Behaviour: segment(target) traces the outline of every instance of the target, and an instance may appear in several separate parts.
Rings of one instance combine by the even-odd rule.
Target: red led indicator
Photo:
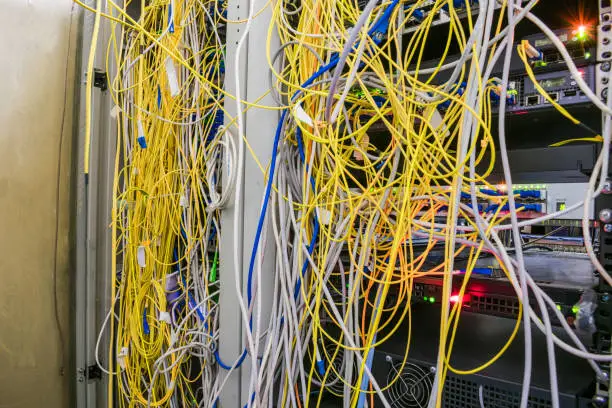
[[[457,294],[453,295],[451,295],[449,299],[451,304],[460,303],[464,303],[469,302],[470,298],[470,295],[468,294],[464,294],[462,298]]]

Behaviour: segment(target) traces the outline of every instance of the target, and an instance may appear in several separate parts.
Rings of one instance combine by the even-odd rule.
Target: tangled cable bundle
[[[285,138],[280,145],[276,183],[279,191],[271,198],[278,212],[276,248],[284,262],[278,267],[278,279],[288,286],[278,308],[295,340],[285,345],[295,356],[283,376],[286,396],[297,400],[292,384],[301,384],[306,406],[319,403],[322,393],[310,403],[311,387],[319,382],[326,386],[331,379],[344,383],[343,400],[363,405],[364,394],[382,390],[369,376],[368,357],[374,348],[386,340],[409,314],[413,278],[429,274],[451,276],[452,257],[467,252],[469,264],[479,256],[478,234],[472,231],[455,235],[452,228],[435,227],[435,218],[444,207],[449,215],[447,225],[455,225],[458,216],[469,217],[470,206],[459,207],[460,191],[469,191],[469,180],[464,179],[471,158],[472,168],[480,163],[488,150],[494,158],[489,96],[480,84],[489,82],[476,67],[482,55],[466,58],[474,68],[456,65],[454,79],[441,85],[433,85],[440,68],[420,70],[422,61],[418,51],[427,42],[429,26],[425,20],[405,44],[401,34],[410,24],[421,3],[405,9],[398,1],[365,4],[302,1],[298,10],[287,10],[287,3],[275,7],[275,19],[287,63],[282,71],[275,74],[279,98],[291,107],[282,128]],[[454,41],[467,53],[485,41],[483,26],[486,12],[494,3],[479,3],[483,9],[466,34],[460,25],[450,23],[448,47]],[[446,262],[433,266],[426,264],[428,253],[438,242],[446,242]],[[485,173],[472,175],[472,182],[483,184],[491,166]],[[488,220],[494,226],[504,219],[497,213]],[[386,144],[376,143],[383,133],[391,135]],[[396,295],[392,304],[387,301],[391,289]],[[341,355],[342,368],[332,363]],[[446,109],[442,117],[438,108],[443,105]],[[387,327],[385,337],[377,337]],[[448,3],[439,2],[434,7],[441,7]],[[426,250],[414,248],[416,242]],[[455,249],[455,239],[461,246]]]
[[[524,18],[543,26],[530,10],[537,2],[462,2],[467,10],[467,30],[451,1],[416,1],[408,5],[393,1],[367,3],[312,1],[276,3],[273,20],[280,36],[285,65],[273,75],[278,102],[287,107],[279,125],[280,135],[271,214],[278,261],[276,278],[282,287],[275,308],[277,329],[290,332],[271,349],[287,348],[291,358],[280,362],[283,389],[276,406],[319,406],[323,393],[312,393],[321,386],[344,399],[346,406],[374,405],[373,393],[377,393],[382,406],[390,406],[383,392],[397,381],[410,352],[409,346],[397,374],[383,388],[371,374],[372,352],[399,329],[410,345],[411,295],[415,277],[441,275],[444,281],[442,309],[438,364],[430,404],[439,405],[446,372],[471,375],[489,366],[503,354],[518,332],[520,321],[504,347],[488,362],[472,369],[456,369],[449,364],[462,302],[449,302],[455,258],[465,260],[467,265],[458,299],[462,297],[478,257],[485,252],[497,257],[521,301],[518,319],[531,320],[547,334],[550,372],[556,372],[553,344],[589,359],[596,373],[601,371],[592,360],[609,360],[609,356],[590,355],[572,332],[575,345],[567,345],[552,334],[548,306],[564,322],[554,303],[526,273],[520,246],[512,260],[499,235],[508,230],[518,243],[519,227],[543,221],[542,216],[519,222],[505,146],[504,114],[509,66],[516,24]],[[443,10],[449,15],[446,49],[432,68],[421,58],[431,36],[432,17]],[[485,181],[497,159],[503,163],[509,195],[500,198],[498,209],[483,215],[477,203],[490,198],[485,192],[496,190]],[[527,403],[531,369],[531,334],[527,324],[524,382],[521,407]],[[536,83],[539,92],[575,125],[579,123]],[[541,321],[529,307],[527,287],[533,291],[543,316]],[[432,265],[427,256],[438,245],[444,245],[444,260]],[[523,43],[517,48],[528,73],[533,76]],[[558,406],[557,378],[551,375],[553,406]],[[498,101],[501,120],[492,121],[492,100]],[[494,65],[499,62],[504,66],[500,77],[493,76]],[[452,45],[460,50],[459,58],[448,53]],[[565,60],[575,74],[576,68],[565,51]],[[592,176],[590,198],[599,178]],[[583,81],[580,88],[596,100]],[[432,11],[423,19],[421,12],[427,6]],[[598,106],[607,113],[611,110],[597,100]],[[470,6],[479,10],[472,20]],[[499,143],[491,136],[497,130]],[[547,214],[548,219],[562,214]],[[545,34],[555,36],[544,27]]]
[[[143,5],[138,21],[111,0],[110,24],[124,27],[120,37],[113,33],[108,49],[119,70],[111,85],[118,136],[113,209],[114,270],[113,303],[101,330],[96,355],[104,332],[110,334],[105,370],[109,377],[109,396],[116,388],[121,406],[215,407],[229,374],[249,360],[246,407],[316,407],[328,392],[342,398],[345,407],[392,406],[401,374],[419,371],[408,362],[410,347],[382,385],[372,374],[373,352],[392,337],[400,335],[410,345],[414,279],[430,275],[443,279],[439,346],[436,373],[417,399],[439,407],[446,373],[474,374],[493,364],[511,344],[524,322],[525,358],[521,407],[527,407],[531,370],[531,325],[546,334],[552,407],[559,407],[554,347],[587,359],[597,375],[603,375],[597,361],[612,361],[612,356],[589,353],[550,298],[526,272],[521,245],[508,249],[507,242],[521,242],[520,229],[580,208],[600,193],[608,171],[611,102],[602,103],[581,77],[563,44],[531,11],[538,1],[379,0],[357,1],[305,0],[271,1],[257,11],[251,1],[248,20],[228,21],[225,2],[210,0],[156,0]],[[525,218],[516,202],[506,146],[505,114],[511,54],[516,48],[530,78],[529,43],[515,41],[515,28],[527,19],[552,40],[583,93],[604,113],[603,131],[595,140],[604,144],[583,200],[555,213]],[[250,109],[274,109],[280,112],[276,132],[261,136],[273,141],[272,159],[266,170],[266,185],[246,282],[246,299],[241,292],[243,282],[235,281],[245,334],[243,354],[235,361],[223,363],[218,352],[219,236],[236,232],[220,230],[220,214],[234,193],[240,199],[247,129],[240,117],[228,117],[223,105],[232,103],[238,113]],[[521,302],[515,329],[496,355],[478,368],[453,367],[450,362],[464,294],[478,258],[486,254],[497,259]],[[225,92],[225,68],[238,71],[239,54],[225,60],[225,25],[246,23],[238,50],[250,30],[250,23],[269,7],[272,15],[268,37],[270,92],[279,107],[257,105],[260,97],[246,101],[244,95]],[[259,281],[272,275],[271,319],[264,319],[252,299],[262,302]],[[595,256],[589,232],[589,212],[585,207],[583,223],[585,250],[604,280],[612,281]],[[496,163],[502,163],[507,189],[502,194],[486,181]],[[435,65],[428,63],[424,50],[441,37],[447,42]],[[453,276],[459,259],[465,266],[457,302],[450,302]],[[536,83],[535,87],[563,116],[576,125],[581,124]],[[557,317],[573,342],[569,344],[552,332],[550,312]],[[274,243],[274,270],[263,269],[265,241]],[[446,14],[449,23],[432,30],[435,15]],[[496,207],[483,210],[481,202],[496,200]]]
[[[118,75],[111,83],[111,93],[116,102],[118,140],[113,211],[115,273],[113,317],[107,316],[104,329],[110,332],[109,356],[109,365],[110,383],[116,382],[121,406],[193,406],[208,400],[211,407],[216,398],[218,368],[214,357],[218,323],[218,255],[219,209],[226,199],[220,192],[222,154],[233,150],[219,129],[223,126],[224,31],[224,4],[216,1],[172,1],[156,1],[142,8],[137,29],[127,28],[120,38],[112,37],[108,54],[114,54],[118,67]],[[129,23],[130,19],[122,9],[118,9]]]

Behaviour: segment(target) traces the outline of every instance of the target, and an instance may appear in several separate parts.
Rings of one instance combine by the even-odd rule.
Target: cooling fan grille
[[[392,384],[388,391],[389,401],[394,408],[426,407],[433,385],[433,374],[429,368],[410,363],[403,364],[403,367],[401,362],[392,364],[387,375],[387,384]]]

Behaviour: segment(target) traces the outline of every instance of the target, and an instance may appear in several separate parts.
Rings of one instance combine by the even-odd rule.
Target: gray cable
[[[333,98],[336,87],[341,74],[349,54],[351,53],[356,40],[362,28],[366,23],[366,22],[379,0],[369,0],[362,12],[354,27],[351,29],[350,34],[346,42],[332,75],[329,92],[326,101],[325,119],[329,122]]]

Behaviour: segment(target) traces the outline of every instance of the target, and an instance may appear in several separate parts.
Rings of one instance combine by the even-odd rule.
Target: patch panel
[[[412,2],[404,6],[404,11],[408,12],[412,7],[419,6],[413,11],[411,25],[406,26],[403,32],[405,35],[416,31],[418,27],[418,23],[426,19],[432,11],[435,1],[432,0],[419,3]],[[448,12],[448,6],[446,5],[437,10],[432,18],[430,25],[435,26],[445,24],[450,22],[450,18]],[[461,19],[465,17],[469,14],[465,5],[465,0],[453,0],[453,6]],[[470,0],[470,14],[475,15],[478,13],[478,8],[474,6],[476,3],[474,0]],[[495,2],[495,9],[499,9],[501,7],[499,3]]]
[[[563,106],[568,106],[584,104],[588,103],[588,98],[579,88],[576,81],[568,70],[562,70],[558,71],[534,73],[535,77],[540,87],[545,90],[552,100]],[[514,96],[511,103],[506,103],[506,112],[510,114],[519,114],[542,109],[552,109],[552,106],[548,99],[541,95],[527,74],[514,75],[509,81],[509,88]],[[595,90],[595,65],[590,65],[579,68],[580,75],[587,83],[591,89]],[[494,111],[498,110],[495,106]]]

